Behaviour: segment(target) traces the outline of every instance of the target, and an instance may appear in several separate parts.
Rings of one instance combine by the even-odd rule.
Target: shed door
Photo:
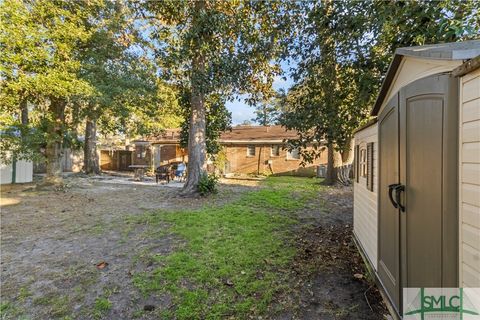
[[[455,80],[446,75],[438,75],[418,80],[403,88],[387,105],[379,117],[379,231],[378,274],[391,300],[400,312],[402,288],[411,287],[457,287],[458,244],[457,167],[457,88]]]
[[[395,95],[388,103],[379,118],[379,189],[379,199],[378,222],[379,229],[378,242],[378,271],[379,277],[389,296],[395,306],[399,306],[400,302],[400,272],[399,268],[400,264],[400,221],[399,210],[394,207],[391,202],[389,196],[389,187],[399,182],[399,136],[398,95]]]
[[[457,287],[457,250],[458,246],[457,233],[457,140],[457,104],[456,83],[447,74],[420,79],[400,90],[400,181],[406,188],[402,200],[406,210],[401,213],[402,263],[402,282],[405,287]]]

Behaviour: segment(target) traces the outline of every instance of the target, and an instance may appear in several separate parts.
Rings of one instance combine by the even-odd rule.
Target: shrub
[[[203,196],[205,196],[211,194],[217,193],[217,188],[218,178],[215,174],[211,174],[203,173],[200,178],[199,181],[197,188],[199,193]]]

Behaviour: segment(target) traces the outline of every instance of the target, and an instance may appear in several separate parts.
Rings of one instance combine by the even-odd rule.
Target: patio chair
[[[159,180],[164,180],[168,182],[166,183],[169,183],[171,178],[171,171],[170,166],[168,166],[164,165],[166,166],[161,166],[157,167],[156,172],[155,170],[156,182],[158,185]]]
[[[178,164],[177,165],[175,169],[175,178],[176,176],[179,180],[180,181],[184,181],[186,178],[186,173],[187,167],[185,163],[182,162]]]

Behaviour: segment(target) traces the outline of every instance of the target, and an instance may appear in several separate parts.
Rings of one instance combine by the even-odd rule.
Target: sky
[[[232,102],[227,102],[226,106],[228,110],[232,113],[232,125],[237,125],[242,123],[247,120],[250,121],[255,117],[254,112],[254,107],[247,104],[244,101],[245,96],[237,96],[236,100]],[[288,71],[291,65],[286,62],[281,64],[282,68],[285,72],[286,80],[279,76],[276,77],[273,84],[273,89],[277,90],[282,88],[286,90],[293,85],[293,79],[288,76]]]

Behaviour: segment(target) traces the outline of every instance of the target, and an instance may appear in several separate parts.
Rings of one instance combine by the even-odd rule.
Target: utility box
[[[317,165],[317,170],[316,174],[317,178],[325,178],[326,176],[327,169],[326,165],[319,165],[318,167]]]

